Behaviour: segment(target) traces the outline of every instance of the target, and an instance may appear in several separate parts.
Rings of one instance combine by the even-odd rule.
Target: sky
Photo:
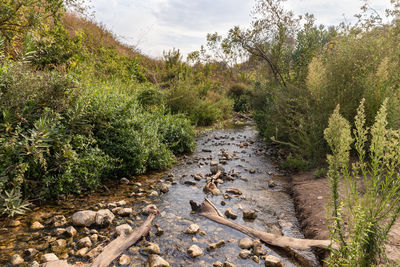
[[[164,52],[176,47],[185,55],[190,52],[200,49],[200,45],[205,45],[207,33],[225,33],[234,26],[246,27],[250,24],[251,18],[250,13],[254,4],[254,0],[91,0],[92,8],[96,20],[104,25],[118,36],[125,43],[135,46],[144,53],[153,57],[161,57]],[[358,13],[363,2],[359,0],[288,0],[285,4],[286,8],[293,11],[297,15],[308,13],[314,14],[318,24],[331,25],[336,25],[345,20],[349,22],[354,21],[353,15]],[[390,0],[370,0],[369,4],[375,9],[382,12],[389,6]]]

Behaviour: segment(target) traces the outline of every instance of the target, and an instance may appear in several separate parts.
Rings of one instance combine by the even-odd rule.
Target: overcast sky
[[[184,54],[199,49],[201,45],[205,44],[206,34],[215,32],[226,33],[232,26],[239,25],[245,27],[250,23],[251,17],[249,15],[255,0],[91,0],[96,20],[102,23],[109,29],[122,38],[124,42],[136,46],[145,54],[155,57],[162,56],[162,51],[178,47]],[[358,0],[289,0],[284,4],[297,15],[303,14],[307,12],[315,15],[318,24],[331,25],[336,25],[343,20],[352,21],[354,14],[358,13],[362,2]],[[382,11],[389,6],[390,0],[369,0],[370,5],[377,10]]]

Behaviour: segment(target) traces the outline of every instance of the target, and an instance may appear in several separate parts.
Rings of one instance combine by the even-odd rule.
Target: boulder
[[[95,220],[96,225],[100,226],[105,227],[111,224],[115,217],[113,213],[108,209],[101,209],[96,213]]]

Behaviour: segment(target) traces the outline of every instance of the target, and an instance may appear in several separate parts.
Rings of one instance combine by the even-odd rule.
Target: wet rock
[[[253,254],[255,254],[257,256],[263,255],[264,254],[262,248],[262,244],[260,240],[258,239],[257,239],[253,241],[253,245],[252,246],[253,250]]]
[[[52,220],[54,228],[55,226],[56,228],[65,226],[67,224],[67,220],[66,220],[65,216],[61,215],[58,215],[54,216]]]
[[[192,224],[185,230],[185,234],[195,234],[199,232],[200,228],[197,224]]]
[[[164,230],[159,226],[157,224],[156,229],[157,229],[155,234],[157,235],[155,236],[160,236],[164,234]]]
[[[158,245],[158,244],[150,242],[149,241],[143,249],[143,251],[147,254],[160,254],[160,249]]]
[[[246,249],[244,249],[240,251],[239,256],[239,257],[243,259],[247,259],[250,258],[251,255],[251,251]]]
[[[40,267],[40,265],[37,261],[33,261],[29,266],[30,267]]]
[[[24,261],[24,259],[18,254],[14,254],[11,258],[11,264],[15,266],[23,263]]]
[[[202,149],[202,152],[211,153],[212,151],[213,150],[207,149]]]
[[[90,247],[92,246],[92,242],[89,237],[86,237],[82,238],[77,242],[77,246],[80,248],[86,247]]]
[[[86,247],[79,249],[75,254],[75,256],[81,257],[86,255],[89,249],[88,247]]]
[[[254,255],[250,258],[255,262],[258,263],[260,263],[260,258],[258,256]]]
[[[242,249],[248,249],[252,248],[253,244],[253,241],[249,238],[246,237],[246,238],[241,239],[238,244],[238,246]]]
[[[128,185],[130,183],[128,179],[124,177],[120,179],[120,183],[123,184]]]
[[[52,243],[52,248],[53,252],[58,252],[62,250],[66,247],[66,240],[64,239],[58,239]]]
[[[249,220],[253,220],[257,218],[257,211],[253,209],[247,209],[243,211],[243,219]]]
[[[33,223],[32,224],[30,228],[32,230],[39,230],[44,229],[44,227],[40,222],[36,221]]]
[[[39,251],[33,248],[29,248],[25,250],[23,254],[24,257],[29,259],[35,256],[38,252]]]
[[[133,212],[132,208],[124,208],[120,209],[117,213],[118,215],[123,216],[128,216],[132,214]]]
[[[63,234],[67,231],[66,230],[65,228],[57,228],[53,230],[54,235],[58,236]]]
[[[157,197],[159,195],[157,191],[150,191],[152,192],[148,195],[151,197]]]
[[[77,230],[72,226],[70,226],[65,229],[65,234],[70,237],[74,237],[77,233]]]
[[[143,209],[141,213],[144,215],[148,215],[152,212],[150,211],[153,211],[157,209],[155,205],[154,204],[150,204],[148,205],[144,208]]]
[[[223,240],[221,240],[215,243],[212,243],[207,246],[207,250],[209,251],[214,250],[221,247],[225,245],[227,243]]]
[[[237,218],[237,214],[235,214],[231,208],[228,208],[225,212],[225,216],[228,218],[235,220]]]
[[[210,182],[208,183],[204,186],[203,191],[207,194],[217,195],[221,194],[221,192],[213,182]]]
[[[108,209],[101,209],[96,213],[95,220],[96,225],[105,227],[111,224],[115,217],[113,213]]]
[[[187,251],[189,255],[193,258],[198,257],[202,255],[203,255],[203,250],[199,247],[197,245],[193,245],[189,247]]]
[[[127,235],[133,232],[132,227],[130,225],[126,224],[121,224],[123,225],[120,225],[116,227],[116,231],[118,236],[123,235]]]
[[[89,226],[95,223],[96,212],[95,211],[87,210],[82,210],[84,211],[79,211],[74,213],[72,216],[72,224],[76,226]]]
[[[89,236],[90,240],[94,243],[96,243],[98,240],[98,234],[93,234]]]
[[[217,261],[213,263],[213,267],[223,267],[223,263],[219,261]]]
[[[275,181],[271,179],[271,180],[268,181],[268,185],[270,188],[274,188],[276,186],[276,182]]]
[[[226,202],[225,201],[221,201],[220,205],[221,204],[223,206],[227,205],[226,204]]]
[[[183,184],[188,185],[197,185],[197,182],[191,180],[187,180],[183,182],[185,183]]]
[[[151,254],[149,258],[149,263],[150,267],[168,267],[170,266],[168,262],[158,255],[154,254]]]
[[[265,263],[265,267],[284,267],[284,266],[280,259],[272,255],[267,255],[269,256],[264,257]]]
[[[165,195],[169,190],[169,186],[166,184],[162,184],[160,187],[160,192],[164,193]]]
[[[131,261],[130,257],[127,255],[122,255],[119,260],[119,264],[122,265],[129,265]]]
[[[11,220],[8,225],[10,227],[17,227],[21,225],[21,222],[18,220]]]
[[[234,267],[236,266],[232,263],[228,261],[226,261],[225,263],[224,261],[223,267]]]
[[[236,195],[242,195],[241,189],[240,191],[238,188],[230,188],[226,190],[226,193],[230,193]]]
[[[117,206],[124,206],[128,203],[124,200],[121,200],[115,203]]]
[[[45,263],[48,262],[55,261],[59,260],[57,256],[53,253],[46,253],[48,254],[44,254],[41,258],[41,261]]]

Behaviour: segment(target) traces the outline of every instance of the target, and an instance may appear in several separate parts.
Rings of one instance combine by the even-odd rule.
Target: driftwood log
[[[291,248],[301,250],[305,250],[309,249],[313,247],[326,248],[326,249],[331,245],[335,245],[329,240],[323,240],[301,239],[277,235],[256,230],[236,223],[222,216],[222,215],[214,205],[206,198],[201,204],[202,205],[198,205],[193,201],[191,199],[190,203],[193,211],[197,212],[198,214],[218,223],[228,226],[241,232],[253,238],[259,239],[264,242],[271,245],[284,248]]]
[[[95,258],[92,263],[86,264],[69,264],[66,260],[54,261],[46,263],[41,265],[43,267],[104,267],[108,266],[118,257],[131,246],[137,242],[140,238],[147,235],[151,229],[153,221],[159,213],[159,211],[155,205],[148,206],[148,212],[149,214],[145,222],[140,226],[134,230],[134,232],[128,235],[122,235],[117,238],[108,244],[102,251],[102,253]]]

